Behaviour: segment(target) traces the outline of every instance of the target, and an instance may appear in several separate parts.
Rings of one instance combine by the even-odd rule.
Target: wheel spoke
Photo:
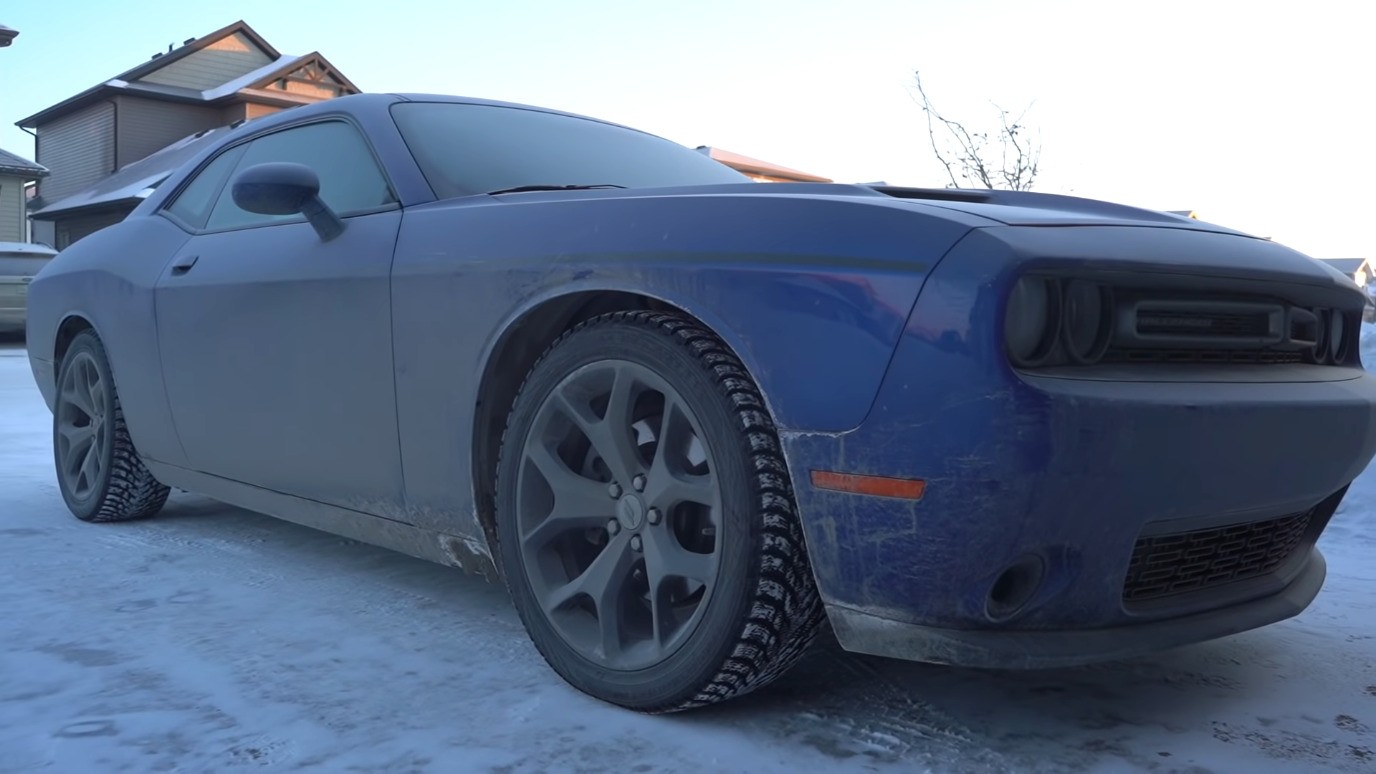
[[[612,657],[619,653],[622,624],[621,599],[635,561],[635,554],[630,550],[628,533],[623,532],[609,542],[583,573],[571,581],[550,591],[545,596],[543,602],[546,613],[553,613],[578,596],[590,597],[596,609],[600,647],[603,657]]]
[[[614,500],[609,496],[606,485],[579,475],[573,471],[544,444],[536,442],[526,449],[526,455],[550,486],[554,494],[554,505],[547,517],[523,534],[522,541],[533,548],[543,547],[552,539],[568,531],[601,527],[614,517]]]
[[[99,451],[95,445],[91,444],[87,449],[84,459],[79,468],[80,476],[78,483],[84,479],[86,487],[95,487],[99,471]]]
[[[62,399],[76,408],[85,416],[93,419],[95,415],[95,409],[90,400],[89,393],[84,390],[82,383],[74,377],[78,376],[74,373],[72,378],[62,392]]]
[[[82,442],[68,444],[63,454],[63,466],[65,477],[72,488],[76,488],[79,481],[82,469],[93,445],[91,436],[87,436]]]
[[[682,404],[666,395],[661,424],[646,491],[646,495],[652,504],[666,511],[683,502],[691,502],[713,507],[717,501],[716,481],[711,472],[704,474],[691,474],[687,472],[688,464],[686,453],[694,434],[691,423]]]
[[[616,481],[627,482],[641,469],[631,435],[631,416],[633,377],[626,369],[617,367],[604,418],[598,420],[585,403],[571,397],[566,390],[559,394],[561,411],[574,421],[606,464]]]
[[[103,399],[104,395],[101,386],[100,373],[91,360],[83,360],[83,380],[82,385],[88,404],[92,408],[94,417],[102,417],[104,413]]]
[[[96,446],[93,432],[80,441],[69,446],[67,451],[68,469],[74,476],[81,473],[91,457],[98,452]]]
[[[69,444],[69,449],[75,449],[93,439],[95,432],[93,425],[87,425],[78,427],[72,424],[63,424],[59,426],[59,432],[67,444]]]
[[[666,512],[681,503],[688,502],[714,507],[718,496],[715,478],[712,474],[687,475],[664,472],[661,476],[651,478],[646,493],[652,504]]]
[[[697,581],[710,586],[714,581],[717,564],[716,555],[694,553],[683,548],[670,530],[666,529],[647,530],[645,542],[646,563],[652,594],[664,579],[674,577]]]

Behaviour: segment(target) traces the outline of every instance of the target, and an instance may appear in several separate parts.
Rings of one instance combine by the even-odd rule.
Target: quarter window
[[[197,229],[204,228],[217,196],[242,155],[246,146],[241,145],[229,149],[217,157],[201,170],[177,196],[166,210],[187,225]]]

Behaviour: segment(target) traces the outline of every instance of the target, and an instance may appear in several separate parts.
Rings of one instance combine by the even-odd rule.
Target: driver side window
[[[314,170],[320,178],[320,196],[340,217],[373,210],[398,202],[388,182],[367,145],[355,127],[342,121],[326,121],[276,132],[253,140],[247,144],[234,170],[234,175],[254,165],[269,162],[293,162],[303,164]],[[205,225],[210,231],[303,220],[301,215],[265,215],[242,210],[232,201],[232,177],[224,187]]]

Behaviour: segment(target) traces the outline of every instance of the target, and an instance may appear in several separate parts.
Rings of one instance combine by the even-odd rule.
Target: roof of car
[[[55,255],[57,251],[45,245],[25,242],[0,242],[0,254],[32,256],[50,256]]]

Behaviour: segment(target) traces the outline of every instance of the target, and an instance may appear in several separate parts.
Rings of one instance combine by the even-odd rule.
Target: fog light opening
[[[1041,584],[1044,576],[1044,564],[1039,556],[1025,556],[1011,564],[997,577],[990,589],[986,603],[986,617],[992,621],[999,622],[1008,620],[1020,612],[1031,599]]]

